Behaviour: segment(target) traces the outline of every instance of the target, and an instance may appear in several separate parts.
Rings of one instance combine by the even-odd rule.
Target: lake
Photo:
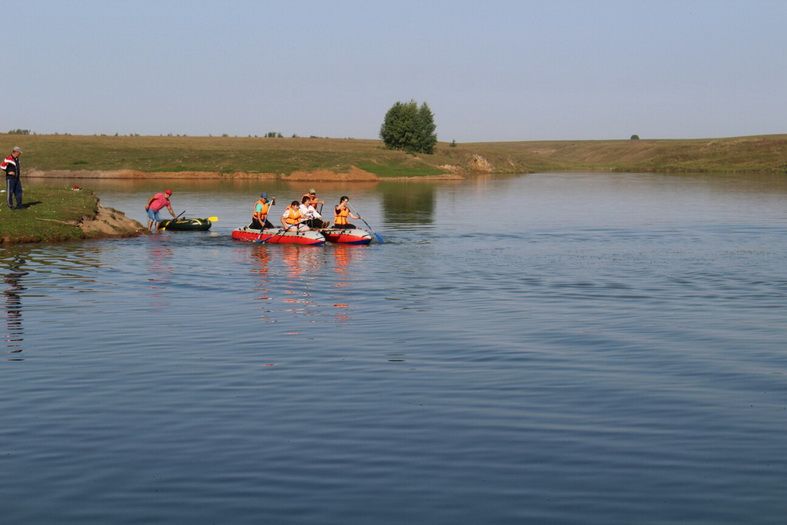
[[[75,181],[98,192],[102,202],[144,222],[144,204],[152,192],[172,187],[174,208],[191,216],[221,218],[208,233],[167,232],[142,238],[0,248],[5,322],[0,367],[0,512],[3,523],[274,523],[278,524],[511,523],[783,523],[787,510],[787,176],[558,173],[434,183],[288,185],[278,182],[191,182]],[[230,230],[247,222],[258,192],[278,195],[274,213],[313,185],[330,206],[343,194],[386,241],[380,245],[307,247],[240,243],[230,239]]]

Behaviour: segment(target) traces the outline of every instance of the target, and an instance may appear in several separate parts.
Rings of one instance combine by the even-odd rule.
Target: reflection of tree
[[[380,185],[382,196],[382,203],[385,222],[412,223],[424,224],[434,222],[435,194],[434,184],[424,183],[416,183],[414,184],[384,184]]]
[[[22,283],[22,278],[29,273],[21,269],[27,261],[17,254],[8,265],[8,273],[5,274],[4,281],[7,287],[4,291],[7,328],[7,334],[6,338],[7,344],[12,353],[22,352],[23,333],[21,293],[26,289]]]

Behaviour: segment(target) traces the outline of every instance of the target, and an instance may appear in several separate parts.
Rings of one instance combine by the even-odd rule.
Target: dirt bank
[[[330,170],[296,171],[281,178],[286,181],[297,181],[310,182],[314,181],[329,182],[376,182],[380,180],[378,176],[372,173],[353,166],[351,169],[345,172],[338,172]]]
[[[58,178],[81,179],[154,179],[158,180],[167,179],[216,179],[229,178],[270,179],[276,179],[278,175],[271,173],[243,172],[225,173],[202,171],[162,172],[147,172],[126,169],[122,170],[30,170],[23,175],[29,178]]]
[[[99,204],[95,217],[85,217],[76,224],[82,231],[85,238],[94,239],[98,238],[127,237],[137,236],[147,232],[146,228],[139,222],[128,217],[124,213],[114,209],[105,207]]]
[[[337,171],[325,169],[321,169],[306,171],[297,171],[287,174],[281,174],[261,172],[240,172],[225,173],[206,171],[149,172],[128,169],[116,170],[44,170],[32,169],[26,173],[24,177],[43,179],[51,178],[80,179],[120,179],[143,180],[206,180],[229,179],[280,180],[291,182],[366,182],[428,180],[459,180],[464,178],[462,170],[456,169],[443,174],[412,177],[382,177],[354,166],[346,171]]]

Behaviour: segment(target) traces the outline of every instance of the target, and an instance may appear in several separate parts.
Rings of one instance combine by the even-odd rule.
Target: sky
[[[626,139],[636,133],[642,138],[701,138],[787,133],[787,1],[749,0],[506,1],[500,0],[452,1],[169,0],[0,0],[4,20],[0,130],[27,129],[37,133],[114,134],[262,135],[273,130],[284,135],[377,138],[386,111],[397,101],[426,102],[433,111],[440,141],[476,141]]]

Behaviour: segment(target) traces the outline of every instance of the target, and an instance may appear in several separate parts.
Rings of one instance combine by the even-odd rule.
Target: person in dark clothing
[[[17,146],[13,148],[12,153],[8,156],[0,163],[0,167],[5,173],[7,198],[7,202],[10,209],[23,209],[22,196],[23,198],[23,191],[21,181],[21,165],[20,158],[22,151],[20,147]],[[16,205],[13,204],[16,199]]]

